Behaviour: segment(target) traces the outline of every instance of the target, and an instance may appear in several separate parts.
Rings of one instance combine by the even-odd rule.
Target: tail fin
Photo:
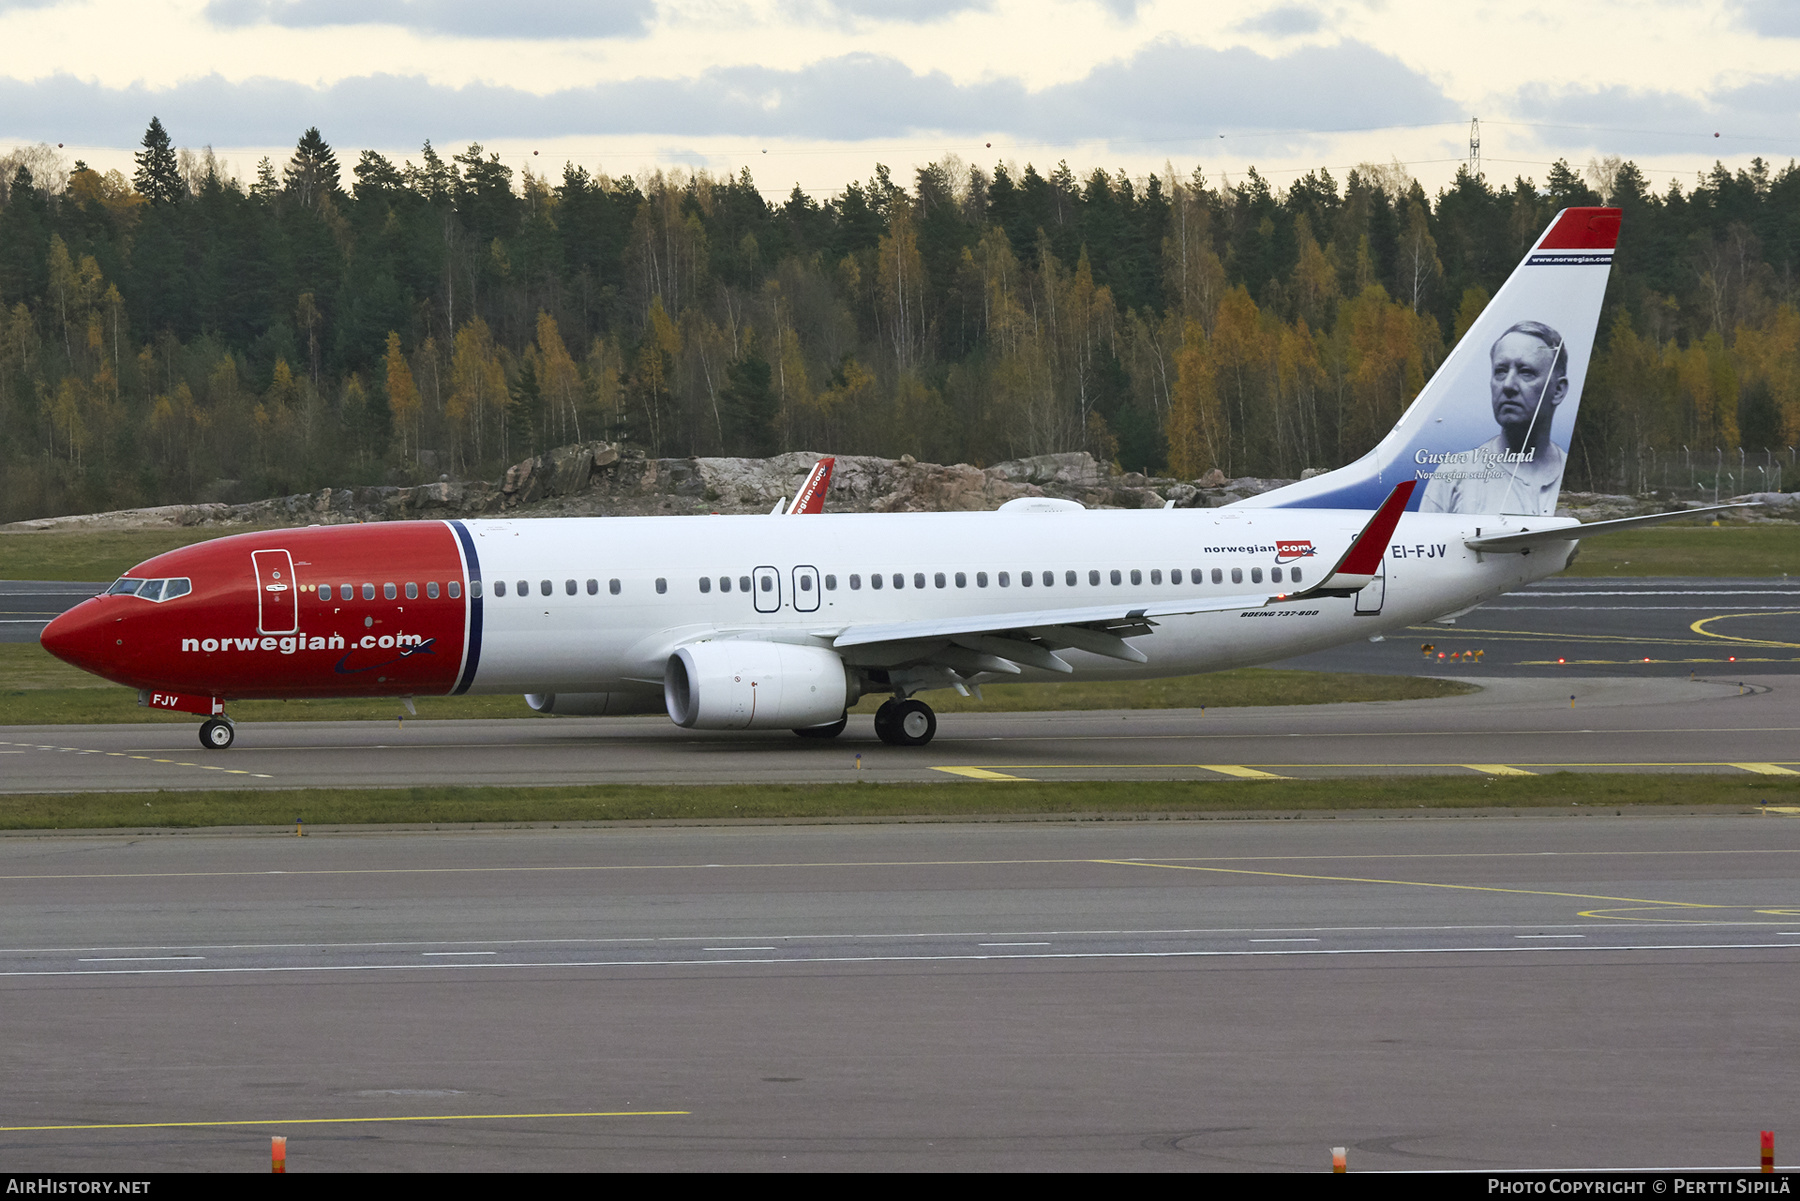
[[[1240,502],[1238,506],[1376,509],[1402,480],[1418,480],[1410,508],[1427,512],[1548,515],[1554,512],[1620,224],[1619,208],[1572,208],[1561,211],[1392,429],[1373,450],[1349,466]]]

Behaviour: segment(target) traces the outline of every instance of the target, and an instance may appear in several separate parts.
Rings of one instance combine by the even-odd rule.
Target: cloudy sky
[[[1481,117],[1484,166],[1490,177],[1541,176],[1550,160],[1616,154],[1636,159],[1660,186],[1723,161],[1800,158],[1800,4],[1792,0],[1587,0],[1580,4],[1421,0],[358,0],[0,0],[0,153],[30,142],[62,143],[66,156],[126,169],[150,115],[158,114],[180,146],[212,146],[243,176],[265,152],[281,162],[304,127],[317,124],[348,166],[364,146],[415,160],[423,140],[453,151],[477,140],[515,166],[557,173],[565,159],[618,174],[679,165],[751,170],[766,193],[829,193],[883,161],[904,178],[913,166],[941,157],[1148,172],[1166,164],[1238,178],[1253,163],[1278,185],[1309,168],[1398,159],[1435,188],[1466,158],[1470,117]]]

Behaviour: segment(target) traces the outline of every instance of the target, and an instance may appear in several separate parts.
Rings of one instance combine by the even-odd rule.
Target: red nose
[[[40,634],[40,643],[47,651],[68,663],[96,674],[105,675],[107,666],[117,660],[116,636],[111,631],[116,625],[114,607],[99,597],[83,602],[52,620]]]

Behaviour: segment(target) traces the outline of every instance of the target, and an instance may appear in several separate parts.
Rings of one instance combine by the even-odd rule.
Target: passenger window
[[[925,577],[924,573],[915,573],[913,577],[913,586],[918,589],[923,589],[925,586]]]
[[[348,584],[339,584],[338,594],[341,600],[346,601],[351,601],[354,597],[354,585]]]
[[[507,592],[506,581],[497,579],[494,583],[494,595],[497,597],[505,597]]]
[[[963,572],[957,572],[954,576],[954,583],[957,588],[967,588],[967,575]]]
[[[1122,573],[1117,569],[1112,569],[1109,575],[1110,583],[1115,586],[1122,584]]]
[[[438,599],[440,595],[439,583],[433,581],[429,581],[426,586],[427,599]]]
[[[524,598],[530,596],[530,586],[528,581],[524,580],[519,580],[516,588],[518,597]]]
[[[1133,586],[1142,585],[1142,572],[1138,569],[1132,569],[1130,572],[1130,581]]]
[[[1280,584],[1283,580],[1283,570],[1279,567],[1271,568],[1270,577],[1272,582]]]
[[[1174,585],[1180,585],[1183,581],[1183,570],[1178,568],[1170,570],[1170,583]]]
[[[811,592],[813,589],[813,578],[809,575],[801,575],[799,579],[800,590],[806,592]]]
[[[364,583],[362,586],[362,598],[366,601],[371,601],[375,599],[375,586],[371,583]]]
[[[1046,570],[1042,573],[1041,582],[1046,587],[1050,587],[1054,585],[1054,573]]]
[[[837,589],[837,577],[833,574],[828,574],[824,576],[824,584],[825,590],[834,591]]]
[[[978,572],[975,577],[977,588],[986,588],[989,582],[987,573],[983,572]]]
[[[460,581],[450,581],[447,586],[448,596],[452,599],[460,598],[461,594]],[[471,595],[479,597],[480,593],[480,581],[474,581],[471,586]]]
[[[1221,568],[1213,568],[1211,571],[1211,582],[1216,585],[1221,583],[1223,579]]]
[[[892,584],[895,589],[902,589],[905,585],[905,576],[901,573],[894,573],[892,577]]]
[[[862,582],[859,574],[854,573],[849,576],[849,586],[851,590],[860,590]]]
[[[699,589],[702,594],[707,594],[711,592],[712,588],[712,582],[710,577],[700,577],[699,582]]]
[[[1029,571],[1025,571],[1020,574],[1020,582],[1022,587],[1031,587],[1034,583],[1033,573]]]
[[[566,595],[573,596],[577,594],[577,580],[570,578],[565,581],[565,591]]]
[[[328,601],[332,599],[332,586],[328,584],[324,584],[319,586],[319,598],[323,601]]]
[[[659,594],[666,594],[667,590],[667,583],[666,578],[659,577],[655,581],[655,591]]]
[[[621,592],[621,584],[620,580],[616,578],[611,578],[608,585],[610,595],[618,596]]]
[[[1263,569],[1260,567],[1253,567],[1251,570],[1251,579],[1253,583],[1261,583],[1263,580]]]
[[[748,575],[738,577],[738,582],[739,590],[747,593],[752,591],[751,580]]]
[[[1293,583],[1298,583],[1302,581],[1301,568],[1295,567],[1290,570],[1290,578]]]
[[[872,589],[879,590],[884,586],[884,577],[878,573],[872,573],[870,579],[870,584]]]
[[[719,577],[719,588],[722,593],[728,593],[732,591],[732,582],[730,577],[726,576]]]
[[[934,574],[934,586],[939,589],[944,589],[947,585],[947,579],[944,573],[939,572]]]
[[[392,600],[397,599],[397,589],[394,583],[389,582],[383,584],[383,595],[385,599]]]
[[[1231,568],[1231,581],[1235,584],[1243,583],[1243,573],[1241,568]]]
[[[410,600],[417,599],[418,595],[417,583],[409,582],[405,584],[405,592],[406,598]]]
[[[1072,570],[1065,571],[1065,585],[1072,587],[1077,585],[1078,581],[1078,573]]]
[[[553,592],[553,585],[551,580],[545,579],[540,581],[540,594],[543,596],[550,596]]]
[[[1008,587],[1010,583],[1009,573],[1000,571],[997,575],[997,583],[999,587]]]
[[[598,594],[599,588],[598,580],[590,577],[586,582],[586,591],[588,595],[593,596]]]
[[[1153,569],[1150,573],[1150,581],[1152,585],[1160,585],[1162,582],[1162,573],[1160,569]]]
[[[1098,586],[1102,582],[1099,570],[1090,570],[1088,574],[1089,582],[1090,586]]]

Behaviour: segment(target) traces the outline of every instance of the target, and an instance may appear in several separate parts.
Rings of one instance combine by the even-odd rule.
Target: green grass
[[[1773,525],[1667,526],[1586,539],[1576,564],[1567,574],[1573,576],[1732,576],[1761,577],[1800,574],[1800,524]],[[183,546],[240,531],[208,529],[93,531],[57,533],[0,533],[0,579],[71,581],[107,581],[147,558]]]
[[[1763,525],[1665,526],[1605,535],[1583,540],[1577,561],[1564,575],[1571,577],[1650,577],[1673,576],[1725,577],[1778,577],[1800,573],[1800,524]]]
[[[1005,685],[984,689],[986,701],[966,700],[947,690],[932,691],[926,698],[940,712],[1005,712],[1055,710],[1227,707],[1414,699],[1452,696],[1474,691],[1473,687],[1455,680],[1250,669],[1163,680],[1111,683],[1073,681],[1067,684]],[[191,723],[196,718],[137,707],[135,693],[60,662],[35,643],[0,644],[0,725],[101,724],[142,722]],[[238,721],[349,720],[392,720],[404,710],[396,698],[232,702],[229,713]],[[538,718],[517,695],[415,698],[419,719]],[[853,711],[872,713],[882,697],[867,697]]]
[[[252,529],[175,529],[57,532],[0,532],[0,580],[82,581],[87,582],[110,581],[142,561],[178,548]]]
[[[1791,806],[1800,803],[1800,781],[1724,775],[1556,774],[1531,778],[1452,776],[1266,781],[878,784],[671,786],[471,787],[102,793],[0,797],[0,829],[191,828],[217,826],[344,825],[372,824],[569,823],[600,821],[682,821],[858,819],[974,819],[1015,816],[1059,817],[1073,820],[1216,813],[1283,815],[1360,810],[1408,811],[1513,808],[1573,811],[1644,806],[1720,807],[1748,810],[1764,803]]]

